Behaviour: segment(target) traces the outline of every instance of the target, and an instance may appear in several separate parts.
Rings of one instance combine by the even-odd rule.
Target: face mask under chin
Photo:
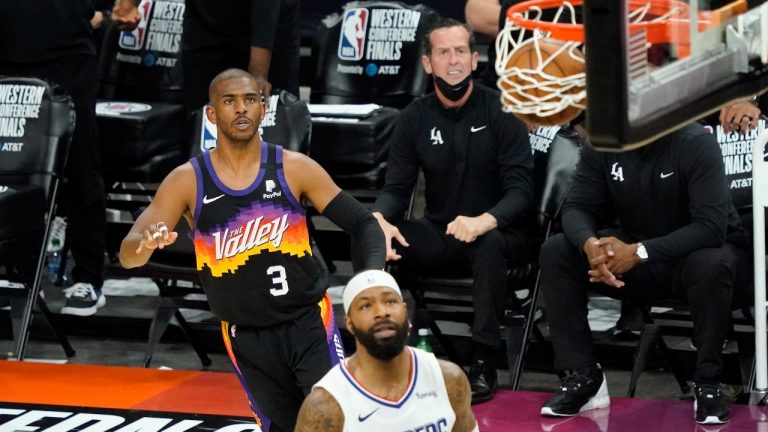
[[[452,85],[441,78],[436,76],[434,78],[436,84],[442,94],[448,99],[452,101],[456,101],[462,98],[466,94],[469,89],[472,76],[470,74],[459,83]]]

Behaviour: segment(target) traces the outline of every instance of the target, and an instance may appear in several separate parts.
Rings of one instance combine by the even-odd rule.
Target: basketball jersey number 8
[[[287,282],[285,268],[281,264],[276,266],[272,266],[267,269],[266,273],[270,276],[277,274],[277,276],[272,278],[272,282],[275,284],[279,284],[281,288],[271,288],[269,293],[275,296],[280,296],[284,295],[288,293],[289,289]]]

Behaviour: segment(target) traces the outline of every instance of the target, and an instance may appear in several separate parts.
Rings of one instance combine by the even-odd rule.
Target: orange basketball
[[[560,88],[562,94],[576,94],[582,91],[583,87],[578,86],[570,88],[554,81],[546,82],[543,74],[561,78],[585,72],[585,66],[583,53],[577,49],[565,49],[553,58],[551,58],[564,44],[551,39],[539,39],[538,44],[541,54],[541,63],[538,56],[536,46],[533,39],[529,39],[517,48],[511,55],[506,65],[506,70],[516,67],[522,69],[538,70],[540,63],[545,64],[538,73],[530,73],[525,80],[520,75],[510,74],[505,78],[521,86],[530,86],[533,79],[537,83],[535,87],[519,91],[511,84],[503,79],[497,84],[504,95],[502,101],[508,105],[517,105],[509,99],[509,94],[526,105],[537,106],[536,97],[550,101],[559,101],[561,97],[554,93]],[[515,116],[526,122],[544,126],[562,125],[576,118],[583,110],[577,107],[568,105],[561,110],[548,115],[527,114],[514,112]],[[585,100],[581,99],[580,103],[585,105]]]

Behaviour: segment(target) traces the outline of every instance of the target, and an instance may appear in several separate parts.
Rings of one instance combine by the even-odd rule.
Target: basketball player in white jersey
[[[433,354],[405,345],[410,326],[407,315],[407,309],[396,281],[386,272],[379,270],[366,270],[353,277],[346,286],[343,295],[346,327],[355,337],[358,347],[356,353],[330,370],[315,386],[302,405],[295,432],[336,431],[398,431],[464,432],[477,431],[478,427],[470,407],[471,393],[466,374],[456,364],[436,359]]]

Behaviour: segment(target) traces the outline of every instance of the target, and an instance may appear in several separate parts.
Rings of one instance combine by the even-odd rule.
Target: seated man
[[[469,377],[474,403],[490,399],[495,391],[496,375],[493,360],[501,340],[499,325],[506,287],[506,266],[510,258],[522,259],[526,236],[520,228],[522,215],[530,208],[533,199],[532,158],[527,131],[524,124],[511,115],[502,112],[498,93],[472,82],[471,72],[476,69],[478,56],[472,33],[465,24],[452,19],[439,20],[426,35],[426,54],[421,58],[425,70],[434,76],[434,93],[415,100],[399,114],[391,143],[385,184],[373,207],[374,213],[387,237],[388,260],[400,260],[407,271],[466,267],[474,276],[473,301],[475,316],[472,331],[474,358]],[[420,169],[425,173],[426,217],[415,221],[401,221]],[[391,249],[392,237],[404,248]]]
[[[343,293],[346,326],[355,337],[358,348],[355,354],[332,369],[315,385],[302,406],[297,422],[296,431],[394,431],[398,430],[417,431],[477,431],[477,424],[470,408],[469,384],[462,370],[456,364],[436,359],[432,353],[405,346],[410,324],[399,286],[389,274],[380,270],[367,270],[356,275],[349,281]]]
[[[748,239],[731,202],[720,150],[715,137],[695,122],[659,139],[647,146],[623,153],[598,152],[589,146],[584,147],[562,215],[564,233],[551,238],[542,246],[540,261],[542,286],[555,356],[555,368],[571,371],[556,393],[542,407],[540,414],[550,416],[571,416],[583,411],[606,406],[610,404],[605,378],[594,356],[591,334],[587,319],[587,290],[591,289],[607,295],[639,303],[661,298],[680,297],[690,306],[694,327],[693,343],[698,348],[694,391],[696,421],[700,423],[723,423],[729,421],[729,410],[720,392],[719,381],[722,368],[721,349],[728,330],[734,290],[749,284]],[[600,220],[617,221],[615,228],[599,230]]]

